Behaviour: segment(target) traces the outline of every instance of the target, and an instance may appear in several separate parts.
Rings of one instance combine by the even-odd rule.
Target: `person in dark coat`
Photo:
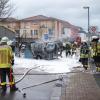
[[[84,41],[81,45],[80,50],[80,61],[82,64],[85,70],[87,70],[88,66],[88,62],[90,55],[89,56],[90,53],[88,44],[85,42]]]
[[[92,56],[94,60],[94,62],[96,66],[96,71],[100,71],[100,39],[96,36],[94,37],[92,37],[91,46],[93,51]]]
[[[65,49],[66,53],[66,57],[69,55],[71,55],[71,44],[70,43],[66,43]]]

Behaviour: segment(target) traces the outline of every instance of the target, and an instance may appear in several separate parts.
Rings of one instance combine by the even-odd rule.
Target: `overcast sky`
[[[13,15],[14,17],[19,19],[33,16],[38,15],[43,15],[57,18],[68,21],[69,22],[74,25],[83,27],[86,31],[87,30],[88,16],[87,18],[88,14],[88,10],[87,9],[83,9],[84,6],[89,6],[90,8],[90,25],[93,26],[98,26],[98,27],[100,31],[100,0],[11,0],[11,2],[15,5],[16,9]]]

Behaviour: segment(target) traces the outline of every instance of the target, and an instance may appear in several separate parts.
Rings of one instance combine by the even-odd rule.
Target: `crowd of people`
[[[96,71],[100,71],[100,40],[98,36],[93,36],[92,35],[91,40],[90,42],[85,40],[81,41],[81,44],[79,45],[77,45],[77,42],[72,42],[74,43],[67,42],[65,46],[66,57],[70,55],[72,56],[74,56],[72,55],[77,53],[77,48],[80,52],[78,53],[80,53],[80,57],[79,62],[81,62],[83,66],[83,67],[86,71],[88,68],[88,64],[90,59],[91,59],[93,60],[90,60],[94,62],[96,67]]]

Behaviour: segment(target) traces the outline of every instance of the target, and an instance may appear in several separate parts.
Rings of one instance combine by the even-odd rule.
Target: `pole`
[[[83,8],[88,10],[88,43],[90,40],[90,30],[89,32],[90,24],[90,7],[86,6],[88,7],[83,7]]]
[[[89,6],[88,9],[88,41],[90,41],[90,30],[89,32],[90,24],[90,19],[89,10]]]

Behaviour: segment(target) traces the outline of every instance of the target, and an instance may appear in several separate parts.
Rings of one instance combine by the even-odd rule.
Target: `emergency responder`
[[[13,41],[9,40],[7,43],[7,45],[11,46],[13,52],[15,52],[15,43]]]
[[[72,55],[76,54],[77,44],[77,42],[72,43],[72,47],[71,45],[72,51]]]
[[[87,70],[88,66],[88,59],[90,56],[90,52],[88,44],[87,45],[86,41],[83,41],[80,47],[80,60],[79,60],[82,64],[85,70]]]
[[[8,76],[10,88],[10,92],[13,92],[18,90],[19,89],[15,86],[15,82],[13,74],[12,65],[12,61],[13,55],[11,47],[7,45],[7,41],[8,41],[10,40],[6,37],[4,37],[1,39],[0,50],[0,76],[1,80],[2,94],[5,95],[6,93],[7,88],[6,84],[7,86],[6,79],[6,74]]]
[[[66,57],[69,55],[71,55],[71,44],[68,42],[67,41],[65,48],[66,53]]]
[[[99,37],[97,36],[93,36],[92,38],[91,45],[93,53],[92,52],[93,55],[92,56],[94,60],[94,62],[96,66],[96,71],[100,71],[100,46]]]

